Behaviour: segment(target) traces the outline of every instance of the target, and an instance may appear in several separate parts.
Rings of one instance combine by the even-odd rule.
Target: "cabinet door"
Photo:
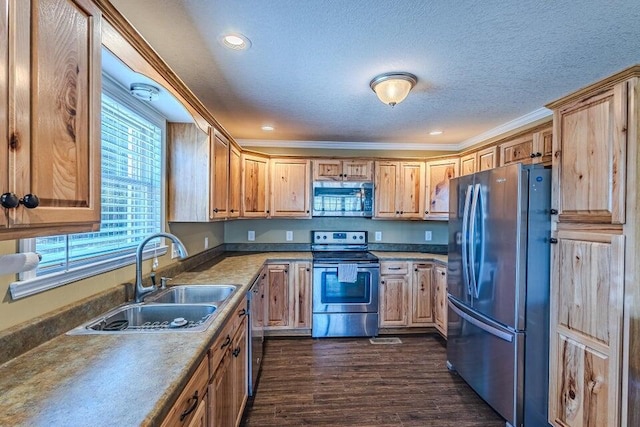
[[[623,224],[625,220],[625,179],[626,160],[627,98],[626,81],[602,93],[555,112],[554,117],[554,157],[553,161],[554,183],[561,183],[559,187],[554,187],[553,203],[559,212],[558,218],[559,222],[589,222]]]
[[[342,161],[333,159],[324,159],[320,160],[313,160],[313,174],[314,180],[319,181],[343,181]]]
[[[552,137],[553,133],[551,127],[548,128],[533,134],[533,152],[532,163],[537,164],[551,164],[552,160],[552,154],[553,150],[552,143]]]
[[[162,427],[185,426],[198,425],[195,419],[201,402],[206,402],[207,386],[209,378],[208,359],[205,357],[202,361],[170,410],[161,425]]]
[[[310,217],[309,205],[310,189],[310,164],[309,160],[293,159],[271,159],[272,170],[271,191],[272,196],[271,201],[271,216],[276,217]]]
[[[233,392],[235,379],[233,373],[232,364],[233,355],[229,349],[225,353],[213,375],[212,381],[209,386],[209,423],[213,426],[235,426],[234,408],[235,396]]]
[[[561,230],[557,232],[558,243],[552,246],[551,318],[550,359],[550,418],[558,425],[617,425],[617,421],[601,424],[592,422],[597,412],[604,409],[603,415],[609,420],[617,420],[619,416],[620,390],[620,372],[623,306],[624,246],[624,236],[590,232]]]
[[[239,425],[248,396],[248,364],[247,337],[246,333],[247,327],[246,316],[239,327],[233,342],[233,346],[231,350],[231,354],[233,358],[230,369],[232,370],[234,379],[233,392],[233,413],[234,425]]]
[[[9,69],[8,71],[9,59],[8,49],[9,45],[8,34],[9,29],[8,20],[8,4],[9,0],[0,0],[0,51],[2,56],[0,59],[0,102],[3,107],[0,111],[0,134],[4,139],[8,134],[8,91]],[[9,192],[8,181],[8,144],[1,143],[0,148],[0,195]],[[4,229],[8,224],[7,210],[0,208],[0,230]]]
[[[90,0],[33,0],[14,2],[16,23],[13,48],[9,53],[15,66],[9,90],[12,95],[9,107],[9,170],[13,171],[9,179],[9,187],[20,197],[32,193],[39,198],[40,204],[36,209],[15,208],[10,213],[11,225],[34,225],[100,222],[100,153],[101,69],[101,12]]]
[[[403,275],[397,276],[381,276],[380,287],[380,327],[393,326],[407,326],[408,322],[407,310],[409,298],[408,297],[409,290],[408,281],[408,277]]]
[[[311,263],[307,262],[296,262],[294,265],[294,284],[293,288],[294,304],[294,328],[309,329],[311,328],[311,305],[312,293],[311,282],[312,278],[311,271]]]
[[[211,204],[211,210],[210,214],[212,219],[225,219],[228,215],[228,202],[229,152],[230,148],[228,139],[218,131],[212,128],[211,143],[211,148],[213,151],[213,168],[211,172],[211,181],[210,188],[212,192],[210,196]]]
[[[209,212],[209,201],[207,195],[209,194],[210,150],[209,136],[198,128],[195,124],[187,123],[167,123],[167,145],[168,157],[167,161],[168,189],[168,210],[167,215],[169,221],[200,222],[206,222],[210,221]]]
[[[531,134],[500,144],[500,165],[502,166],[517,163],[529,164],[533,161],[531,155],[533,152],[533,136]]]
[[[243,168],[242,177],[242,217],[267,217],[269,213],[268,203],[269,195],[268,189],[269,165],[269,160],[265,157],[242,154],[242,161]]]
[[[263,267],[259,277],[257,292],[252,303],[251,309],[254,323],[256,327],[265,327],[265,305],[266,301],[265,297],[266,293],[266,289],[268,285],[267,274],[267,269]]]
[[[277,327],[288,328],[291,324],[290,316],[289,283],[289,264],[283,264],[279,265],[268,265],[267,270],[268,286],[266,292],[267,299],[266,318],[266,327]]]
[[[242,180],[241,159],[241,154],[239,148],[232,144],[230,150],[229,175],[229,218],[236,218],[240,216],[241,206],[241,184]]]
[[[432,288],[433,268],[432,264],[423,264],[413,263],[412,288],[412,311],[410,324],[420,326],[433,323],[433,301]]]
[[[445,337],[447,336],[447,318],[448,314],[447,291],[447,285],[446,268],[437,265],[434,269],[434,274],[433,283],[435,288],[434,291],[434,320],[436,329]]]
[[[423,203],[425,194],[424,177],[425,166],[424,162],[400,162],[400,179],[399,186],[396,191],[396,205],[400,210],[400,217],[404,219],[421,219],[423,216]]]
[[[396,193],[399,183],[399,162],[391,162],[377,161],[375,164],[375,201],[374,205],[375,211],[375,217],[380,218],[394,218],[397,216],[396,211]]]
[[[373,181],[373,162],[365,160],[344,160],[343,163],[343,176],[344,180],[349,181]]]
[[[436,161],[426,163],[427,197],[424,219],[448,220],[449,216],[449,180],[458,176],[459,172],[457,159],[449,159]]]
[[[467,155],[460,158],[460,175],[462,176],[471,174],[476,172],[477,157],[476,153],[472,153]]]
[[[478,164],[478,170],[481,171],[489,170],[497,167],[497,146],[493,146],[479,151],[477,152]]]

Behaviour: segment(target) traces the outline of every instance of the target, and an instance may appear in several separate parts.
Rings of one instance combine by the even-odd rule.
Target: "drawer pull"
[[[242,317],[247,315],[248,313],[246,309],[244,307],[243,309],[239,311],[238,316],[238,317]]]
[[[403,268],[401,267],[388,267],[388,270],[400,270]]]
[[[238,357],[241,351],[240,347],[236,347],[238,348],[234,349],[232,353],[234,357]]]
[[[223,349],[229,345],[230,345],[231,341],[231,339],[229,335],[227,335],[227,336],[224,343],[221,345],[220,349]]]
[[[195,410],[198,405],[199,398],[198,395],[198,391],[196,390],[194,394],[189,400],[193,400],[190,407],[185,410],[185,411],[181,413],[180,418],[181,423],[185,418]]]

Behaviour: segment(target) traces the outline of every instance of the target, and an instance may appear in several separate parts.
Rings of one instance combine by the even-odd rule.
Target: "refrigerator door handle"
[[[468,233],[469,229],[468,225],[469,221],[469,214],[471,198],[473,191],[473,185],[468,185],[465,200],[463,212],[462,225],[462,270],[464,283],[467,289],[467,294],[472,295],[471,283],[470,281],[469,258],[468,252],[469,250],[469,242]]]
[[[475,185],[473,192],[473,199],[471,204],[471,208],[469,216],[469,245],[468,243],[469,251],[469,266],[471,281],[471,287],[473,291],[473,296],[478,299],[479,295],[479,291],[477,283],[479,277],[476,278],[476,271],[475,267],[476,263],[476,255],[475,251],[476,245],[476,239],[475,235],[476,229],[476,215],[478,208],[478,203],[481,187],[479,183]]]
[[[505,341],[509,342],[513,342],[514,335],[503,331],[485,323],[466,313],[458,307],[456,303],[449,298],[449,307],[459,316],[470,323],[479,328]]]

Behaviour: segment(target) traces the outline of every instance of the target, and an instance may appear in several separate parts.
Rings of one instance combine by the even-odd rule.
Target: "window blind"
[[[102,98],[101,153],[101,231],[86,233],[35,238],[36,250],[43,256],[37,272],[38,276],[67,270],[133,252],[145,236],[161,230],[162,210],[162,173],[162,129],[113,98],[103,92]],[[161,243],[151,241],[149,248]]]

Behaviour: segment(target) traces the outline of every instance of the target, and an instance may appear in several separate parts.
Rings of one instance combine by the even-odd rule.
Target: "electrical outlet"
[[[382,241],[382,232],[380,231],[376,231],[375,234],[375,241]]]
[[[426,230],[425,233],[425,241],[431,241],[432,239],[432,231],[428,230]]]
[[[205,250],[209,248],[209,241],[208,237],[204,237],[204,248]]]
[[[247,240],[250,241],[255,241],[255,231],[253,230],[249,230],[247,236]]]
[[[174,242],[173,244],[172,242],[171,247],[171,259],[174,259],[179,257],[179,253],[178,252],[177,247]]]
[[[293,241],[293,231],[286,231],[286,241]]]

